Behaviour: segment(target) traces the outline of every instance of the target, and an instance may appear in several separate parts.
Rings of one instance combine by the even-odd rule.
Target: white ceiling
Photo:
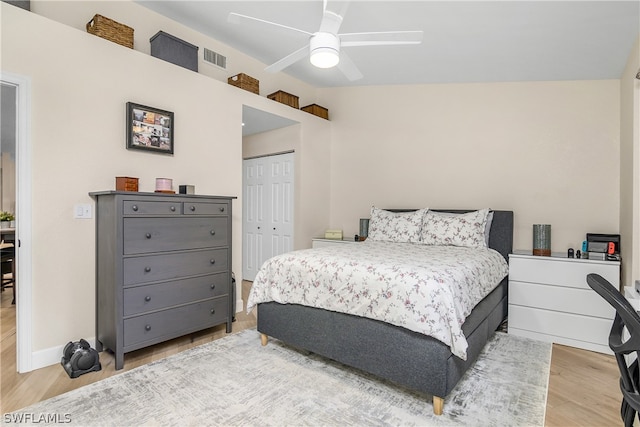
[[[435,83],[619,79],[640,31],[640,1],[390,1],[354,0],[349,3],[340,32],[424,30],[423,44],[404,46],[344,47],[363,74],[362,79],[350,83],[337,69],[316,69],[305,59],[283,71],[316,87],[338,87],[342,86]],[[229,23],[226,18],[231,11],[313,32],[317,31],[322,14],[322,1],[208,1],[136,0],[141,4],[251,56],[268,65],[307,44],[307,35],[253,28]],[[328,0],[329,9],[339,11],[345,2]],[[229,56],[229,61],[234,61],[231,53],[219,52]]]

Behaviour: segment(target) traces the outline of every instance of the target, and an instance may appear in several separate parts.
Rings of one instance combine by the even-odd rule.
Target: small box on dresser
[[[597,273],[612,283],[614,287],[619,288],[620,274],[620,261],[597,261],[585,259],[576,259],[559,256],[532,256],[529,252],[519,251],[509,256],[509,278],[508,333],[535,339],[611,354],[608,344],[608,337],[615,313],[613,308],[586,284],[586,276],[590,273]]]
[[[165,195],[154,193],[143,193],[104,191],[89,194],[96,200],[96,350],[110,349],[115,354],[115,370],[123,368],[125,353],[204,329],[226,323],[226,331],[231,333],[234,302],[232,301],[231,246],[232,197],[187,195]]]

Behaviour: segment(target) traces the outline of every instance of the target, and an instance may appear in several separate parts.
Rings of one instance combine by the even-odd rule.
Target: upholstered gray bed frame
[[[507,277],[494,290],[477,305],[465,321],[462,328],[468,342],[467,357],[466,361],[452,355],[448,346],[433,338],[399,327],[371,319],[294,304],[262,303],[258,305],[257,328],[262,335],[262,344],[266,345],[268,336],[278,339],[289,345],[315,353],[369,373],[416,391],[422,392],[433,396],[434,414],[442,414],[444,399],[454,387],[467,369],[474,363],[483,347],[507,315]],[[507,261],[512,248],[513,232],[513,211],[495,211],[488,245],[502,254]],[[468,210],[441,210],[448,212],[468,212]]]

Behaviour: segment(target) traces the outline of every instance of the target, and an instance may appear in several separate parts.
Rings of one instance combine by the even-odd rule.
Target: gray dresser
[[[123,368],[125,353],[190,333],[225,323],[227,333],[231,332],[233,315],[231,264],[231,245],[232,197],[110,191],[89,193],[96,200],[96,347],[98,351],[109,349],[114,353],[116,370]]]

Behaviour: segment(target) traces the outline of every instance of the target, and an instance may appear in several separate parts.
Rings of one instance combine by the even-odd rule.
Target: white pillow
[[[429,245],[441,245],[471,247],[487,247],[488,243],[485,239],[485,233],[489,212],[489,208],[467,213],[451,215],[451,213],[444,213],[429,211],[424,215],[424,220],[421,235],[422,243]]]
[[[421,230],[423,222],[423,217],[427,209],[421,209],[410,212],[392,212],[374,207],[372,207],[367,240],[384,241],[400,243],[408,242],[411,243],[416,243],[420,242]]]

